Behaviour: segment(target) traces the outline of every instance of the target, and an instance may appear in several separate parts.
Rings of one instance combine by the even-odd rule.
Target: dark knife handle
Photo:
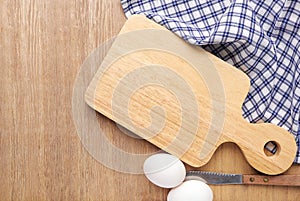
[[[273,176],[255,175],[243,175],[243,184],[265,185],[286,186],[300,186],[300,175],[283,175]]]

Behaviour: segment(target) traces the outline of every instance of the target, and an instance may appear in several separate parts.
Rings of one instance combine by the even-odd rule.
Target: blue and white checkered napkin
[[[284,128],[293,134],[299,147],[300,143],[300,69],[300,1],[270,0],[260,1],[262,0],[192,0],[121,0],[122,6],[127,17],[133,14],[143,14],[172,31],[190,43],[203,46],[203,48],[245,72],[251,79],[251,89],[243,105],[243,116],[251,122],[263,121],[276,124]],[[295,162],[300,164],[300,150],[298,150]]]

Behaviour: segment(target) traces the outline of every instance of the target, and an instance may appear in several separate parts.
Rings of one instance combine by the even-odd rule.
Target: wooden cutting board
[[[189,165],[196,167],[202,166],[208,162],[217,148],[224,142],[233,142],[237,144],[252,167],[263,173],[272,175],[279,174],[287,170],[293,162],[297,147],[293,136],[284,129],[274,125],[265,123],[257,124],[252,124],[243,119],[241,107],[250,87],[248,77],[241,71],[200,48],[189,44],[165,28],[140,15],[135,15],[128,19],[105,58],[87,90],[85,97],[88,104],[97,111],[138,135],[164,150],[180,158]],[[270,141],[275,142],[278,148],[275,154],[271,155],[265,153],[264,146]]]

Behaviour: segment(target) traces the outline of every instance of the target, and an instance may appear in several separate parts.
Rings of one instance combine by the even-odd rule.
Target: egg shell
[[[167,198],[167,201],[212,201],[213,199],[213,193],[210,187],[205,183],[201,181],[197,180],[189,180],[184,182],[179,186],[169,191]]]
[[[170,154],[164,153],[160,153],[151,156],[146,159],[143,167],[145,175],[152,183],[160,187],[167,188],[172,188],[177,186],[181,184],[185,178],[186,174],[186,170],[184,164],[176,157]]]

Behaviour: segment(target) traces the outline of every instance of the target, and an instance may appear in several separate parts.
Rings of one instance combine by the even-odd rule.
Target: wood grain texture
[[[84,200],[115,201],[128,200],[146,201],[150,200],[165,201],[168,190],[159,188],[149,183],[143,175],[124,174],[108,169],[93,159],[83,147],[76,132],[71,113],[71,98],[75,79],[81,65],[87,56],[100,44],[118,33],[125,21],[124,15],[121,9],[119,0],[61,1],[56,0],[48,1],[43,0],[37,1],[30,0],[18,1],[2,0],[0,4],[0,65],[1,69],[0,84],[0,199],[5,201],[12,200]],[[291,187],[249,186],[212,186],[215,201],[229,201],[238,200],[253,201],[263,200],[286,201],[299,201],[299,188]],[[236,146],[232,144],[224,144],[217,151],[209,163],[200,170],[219,171],[231,173],[256,173],[253,169],[249,166]],[[158,150],[147,142],[138,142],[134,139],[123,135],[116,125],[103,116],[99,115],[99,122],[106,125],[105,130],[107,136],[115,145],[129,150],[136,144],[142,144],[137,151]],[[299,165],[295,165],[285,174],[300,174],[300,169]]]
[[[292,165],[297,148],[294,138],[284,129],[272,124],[251,124],[242,117],[242,104],[248,92],[250,85],[250,80],[244,73],[234,67],[202,49],[189,44],[171,32],[141,15],[134,15],[128,19],[102,63],[86,92],[86,101],[94,109],[164,150],[180,158],[186,163],[195,167],[203,166],[209,161],[217,147],[224,142],[234,142],[240,147],[249,163],[256,169],[266,174],[275,175],[284,172]],[[267,156],[264,151],[264,145],[271,141],[275,141],[278,145],[278,150],[274,156]],[[153,107],[160,107],[164,110],[154,110]]]
[[[300,175],[280,175],[276,176],[258,175],[243,175],[243,184],[265,185],[284,186],[300,186]]]

